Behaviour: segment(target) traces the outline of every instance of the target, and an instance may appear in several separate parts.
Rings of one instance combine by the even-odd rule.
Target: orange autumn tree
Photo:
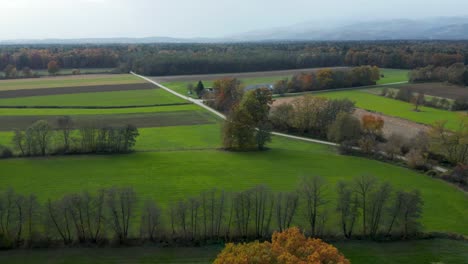
[[[366,115],[362,116],[362,127],[365,132],[372,135],[380,135],[384,126],[384,120],[380,117],[372,115]]]
[[[214,263],[219,264],[287,264],[291,263],[304,264],[349,264],[350,262],[333,246],[324,242],[319,239],[307,238],[301,233],[299,229],[294,227],[281,232],[275,232],[272,237],[272,242],[261,242],[244,243],[236,245],[231,243],[227,244],[224,250],[218,256]]]

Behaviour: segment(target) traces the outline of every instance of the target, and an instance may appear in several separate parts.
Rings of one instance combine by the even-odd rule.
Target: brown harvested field
[[[403,119],[395,117],[385,115],[357,108],[353,114],[353,115],[359,119],[361,119],[363,115],[369,114],[381,117],[384,121],[384,126],[383,130],[384,136],[388,137],[392,134],[398,134],[404,137],[409,139],[417,136],[419,132],[429,130],[430,128],[429,126],[417,123]],[[273,104],[273,107],[281,104],[288,103],[292,102],[299,97],[287,97],[283,98],[276,98]]]
[[[158,89],[158,87],[150,83],[136,83],[134,84],[125,84],[109,85],[87,86],[64,87],[50,88],[44,88],[26,89],[12,90],[0,91],[0,99],[13,98],[23,97],[38,96],[56,95],[85,93],[104,92],[125,91],[132,90],[139,90]]]
[[[139,128],[172,126],[210,124],[217,122],[212,117],[210,113],[203,111],[177,111],[175,112],[141,113],[131,114],[109,115],[90,115],[72,116],[74,128],[78,128],[86,126],[100,127],[113,126],[119,126],[129,124],[133,125]],[[49,122],[53,128],[57,128],[57,121],[61,116],[53,116],[0,116],[0,131],[11,131],[15,129],[25,130],[25,129],[38,120],[45,120]]]
[[[327,68],[334,69],[343,69],[348,67],[325,67],[323,68],[317,68],[299,69],[289,70],[273,71],[255,72],[233,73],[210,74],[198,75],[187,75],[165,76],[156,76],[152,78],[160,82],[172,82],[202,80],[206,81],[211,80],[215,80],[229,77],[234,78],[247,78],[270,77],[285,76],[316,71]]]
[[[419,83],[415,84],[406,84],[398,86],[398,88],[411,88],[414,92],[423,93],[427,95],[446,98],[454,100],[460,98],[468,97],[468,87],[458,86],[445,83]]]

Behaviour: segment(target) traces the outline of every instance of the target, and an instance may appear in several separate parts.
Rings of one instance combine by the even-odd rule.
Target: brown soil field
[[[408,139],[412,138],[422,131],[426,131],[430,129],[429,126],[413,122],[403,119],[389,116],[378,113],[368,111],[361,109],[357,108],[353,114],[353,115],[359,119],[366,114],[370,114],[381,117],[384,121],[384,126],[383,130],[384,136],[388,137],[392,134],[398,134]],[[273,104],[273,107],[282,104],[286,103],[290,103],[299,97],[286,97],[284,98],[276,98]]]
[[[112,115],[88,115],[72,116],[74,129],[87,126],[97,127],[118,126],[129,124],[133,125],[139,128],[173,126],[189,125],[208,124],[215,123],[212,117],[209,113],[201,111],[179,111],[175,112],[147,113]],[[15,129],[25,130],[25,129],[38,120],[46,120],[53,128],[57,128],[57,120],[62,116],[0,116],[0,131],[11,131]]]
[[[160,82],[175,82],[182,81],[215,80],[229,77],[234,78],[248,78],[269,77],[284,76],[316,71],[327,68],[334,69],[343,69],[348,67],[326,67],[322,68],[297,69],[291,70],[272,71],[256,72],[232,73],[213,74],[195,75],[187,75],[165,76],[156,76],[151,78]]]
[[[40,96],[54,95],[71,94],[83,93],[106,92],[122,91],[133,90],[137,90],[158,89],[158,87],[150,83],[137,83],[133,84],[123,84],[109,85],[87,86],[66,87],[54,88],[40,88],[30,89],[12,90],[0,91],[0,99],[13,98],[23,97]]]
[[[412,89],[415,92],[421,92],[427,95],[441,97],[451,99],[456,99],[461,98],[468,97],[468,87],[458,86],[445,83],[419,83],[415,84],[407,84],[401,85],[395,88],[401,88],[403,87]]]

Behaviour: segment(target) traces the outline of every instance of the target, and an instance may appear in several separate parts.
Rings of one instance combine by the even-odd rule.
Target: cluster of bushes
[[[421,105],[446,110],[451,110],[455,111],[468,109],[468,103],[468,98],[460,98],[454,101],[453,103],[446,98],[432,97],[431,100],[427,100],[425,95],[422,93],[416,93],[409,87],[400,87],[396,93],[392,89],[384,88],[380,94],[382,96],[407,102],[411,103],[415,105],[416,112]],[[465,106],[467,108],[463,109]]]
[[[75,127],[72,119],[66,116],[58,119],[56,128],[44,120],[37,121],[25,130],[15,130],[12,143],[19,156],[41,156],[63,154],[96,153],[124,153],[131,152],[135,144],[139,134],[137,128],[131,125],[112,127],[85,126],[79,128]],[[7,157],[13,156],[13,152],[7,147],[3,147],[2,156]]]
[[[374,66],[361,66],[359,67],[355,67],[351,69],[323,69],[316,72],[304,73],[295,75],[289,80],[287,79],[278,81],[274,87],[274,92],[281,95],[285,93],[291,93],[309,91],[332,89],[352,87],[371,85],[375,85],[380,78],[380,72],[378,67]]]
[[[354,103],[348,99],[336,100],[329,100],[325,98],[308,95],[296,99],[292,102],[278,105],[272,109],[269,118],[275,129],[281,131],[289,133],[310,136],[322,139],[326,139],[329,132],[330,127],[338,117],[340,113],[346,113],[350,114],[354,111],[355,107]]]
[[[0,193],[0,248],[29,247],[63,245],[119,243],[117,244],[139,243],[145,241],[186,244],[213,241],[222,241],[268,239],[275,230],[281,231],[298,224],[309,235],[316,237],[335,237],[339,229],[338,237],[382,239],[390,237],[395,238],[406,238],[418,234],[423,203],[420,192],[396,190],[387,183],[382,183],[370,176],[363,176],[348,182],[339,182],[335,189],[337,195],[332,197],[325,189],[330,189],[329,184],[321,177],[303,177],[296,192],[274,192],[264,186],[257,186],[248,190],[230,193],[213,189],[196,196],[174,202],[163,209],[152,199],[140,199],[132,188],[112,188],[99,190],[95,193],[85,192],[66,195],[59,199],[49,199],[42,204],[35,195],[24,196],[9,189]],[[338,216],[339,221],[331,221],[331,214]]]
[[[465,66],[464,63],[456,63],[448,67],[440,66],[436,67],[432,65],[427,66],[422,68],[413,69],[410,73],[410,82],[447,82],[458,85],[468,85],[468,67]]]

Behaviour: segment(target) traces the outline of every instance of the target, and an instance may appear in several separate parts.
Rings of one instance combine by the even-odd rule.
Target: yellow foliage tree
[[[261,242],[244,243],[236,245],[231,243],[227,244],[225,248],[218,256],[214,263],[219,264],[291,264],[349,264],[350,262],[333,246],[324,242],[319,239],[307,238],[302,234],[298,228],[291,228],[281,232],[275,232],[272,238],[272,242]]]

